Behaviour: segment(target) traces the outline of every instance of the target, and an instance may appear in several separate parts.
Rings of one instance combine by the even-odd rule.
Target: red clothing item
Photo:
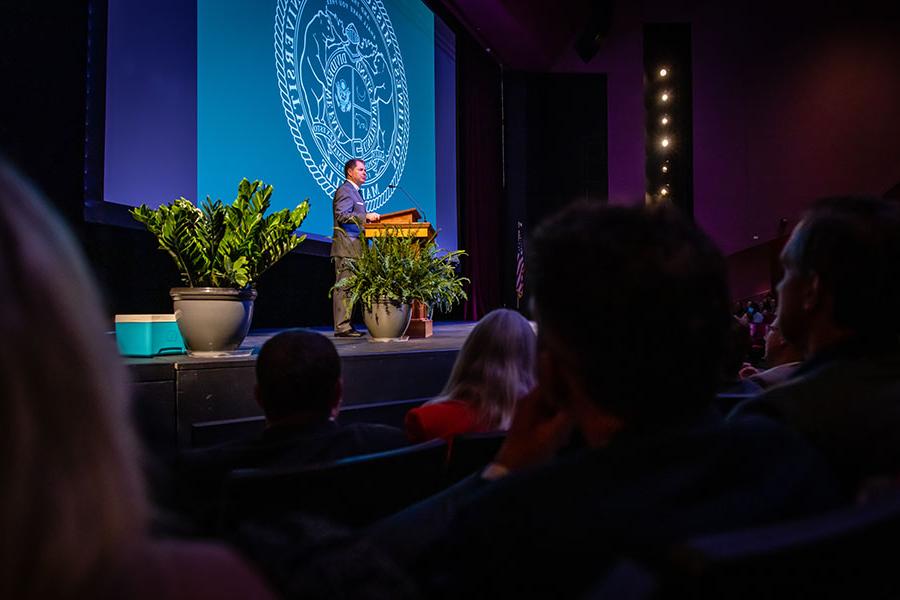
[[[437,438],[449,439],[456,435],[467,433],[488,431],[479,424],[477,414],[469,404],[460,400],[449,400],[442,402],[424,405],[407,412],[404,425],[406,435],[411,442],[418,443]]]

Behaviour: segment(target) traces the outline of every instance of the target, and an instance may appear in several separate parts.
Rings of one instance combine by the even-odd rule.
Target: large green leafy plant
[[[461,250],[446,252],[438,248],[432,237],[422,244],[414,238],[403,236],[398,228],[385,229],[385,236],[371,239],[371,244],[364,245],[361,255],[357,258],[348,259],[349,276],[333,286],[332,290],[336,288],[347,289],[350,304],[360,303],[365,308],[369,310],[374,302],[386,300],[404,304],[416,299],[445,312],[458,302],[467,298],[463,285],[470,280],[457,274],[458,258],[466,253]]]
[[[255,284],[259,276],[302,242],[306,237],[293,235],[309,213],[309,201],[305,200],[292,209],[285,209],[263,216],[269,207],[273,187],[262,182],[242,179],[238,186],[238,196],[231,205],[225,205],[219,200],[212,202],[208,196],[199,209],[183,197],[153,209],[143,205],[131,210],[131,215],[157,237],[160,249],[166,250],[176,263],[184,284],[190,287],[246,288]]]

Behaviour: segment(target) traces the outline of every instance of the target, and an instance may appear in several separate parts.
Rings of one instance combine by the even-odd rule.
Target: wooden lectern
[[[435,233],[433,226],[427,222],[420,222],[421,216],[417,209],[411,208],[381,215],[379,223],[367,223],[365,227],[365,235],[369,238],[386,236],[385,231],[389,229],[404,237],[427,238],[432,237]]]
[[[366,224],[364,232],[365,237],[370,238],[382,237],[386,235],[386,229],[405,237],[411,237],[423,240],[433,239],[435,231],[431,223],[419,221],[421,216],[417,209],[411,208],[381,215],[379,222]],[[412,313],[409,325],[406,331],[406,335],[411,338],[426,338],[433,336],[433,327],[432,320],[428,318],[426,306],[417,300],[412,303]]]

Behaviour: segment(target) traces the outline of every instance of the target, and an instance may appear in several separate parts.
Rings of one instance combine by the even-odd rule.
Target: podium
[[[376,223],[366,223],[365,228],[365,234],[366,238],[382,237],[386,235],[385,231],[390,230],[404,237],[422,238],[427,239],[435,235],[435,231],[431,223],[419,221],[421,215],[417,209],[411,208],[381,215],[380,221]]]
[[[417,209],[410,208],[381,215],[379,222],[366,224],[364,234],[366,238],[386,237],[388,229],[394,235],[416,238],[426,241],[434,238],[436,232],[430,223],[421,221],[421,215]],[[406,335],[411,338],[426,338],[433,336],[433,327],[432,320],[428,318],[426,306],[418,301],[413,301],[411,309],[412,313]]]

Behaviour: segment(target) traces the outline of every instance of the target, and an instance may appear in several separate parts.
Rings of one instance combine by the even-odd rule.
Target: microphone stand
[[[421,214],[423,221],[427,221],[427,217],[424,211],[410,194],[403,188],[398,184],[389,184],[388,187],[392,189],[398,189],[404,193],[408,197],[415,207]]]

